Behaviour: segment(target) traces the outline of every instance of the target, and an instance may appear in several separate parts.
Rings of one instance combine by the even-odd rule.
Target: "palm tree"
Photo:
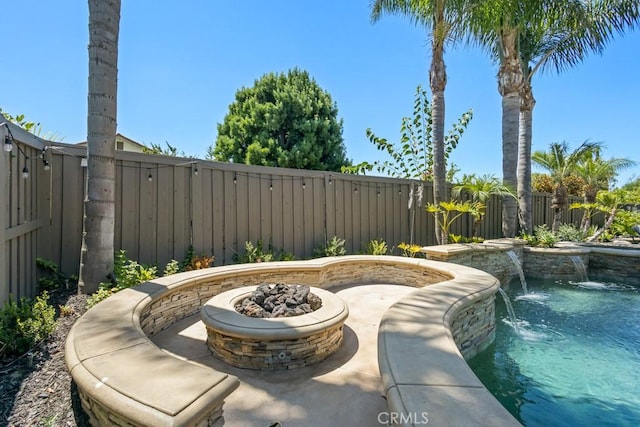
[[[121,0],[89,0],[89,74],[87,136],[87,155],[88,159],[87,178],[87,193],[85,201],[84,229],[81,253],[79,291],[83,293],[94,293],[98,288],[99,284],[113,277],[114,255],[115,181],[115,165],[114,161],[116,126],[118,41]]]
[[[478,231],[484,217],[487,203],[491,196],[496,196],[505,198],[508,197],[515,198],[514,191],[503,184],[496,176],[487,174],[480,176],[474,174],[463,176],[460,184],[453,186],[452,191],[452,197],[459,198],[463,191],[467,193],[471,198],[473,202],[480,202],[479,205],[483,207],[474,218],[473,231],[473,237],[477,237]]]
[[[446,189],[446,175],[444,137],[445,105],[444,93],[447,81],[446,69],[444,59],[444,50],[446,42],[459,38],[464,30],[462,26],[463,20],[465,0],[373,0],[371,4],[371,19],[374,23],[379,20],[383,13],[395,14],[407,17],[416,24],[421,25],[430,30],[432,58],[429,73],[430,88],[432,93],[433,159],[433,187],[434,203],[437,207],[440,202],[444,201]],[[438,243],[443,244],[447,243],[448,236],[442,229],[437,213],[435,213],[435,222],[436,236]]]
[[[519,47],[523,79],[520,95],[520,115],[517,174],[520,228],[530,234],[532,226],[531,187],[531,155],[533,110],[535,103],[532,87],[532,79],[538,73],[552,68],[559,73],[582,62],[590,52],[601,53],[615,31],[621,33],[628,27],[632,27],[638,20],[638,2],[625,0],[593,0],[588,2],[576,1],[558,2],[558,8],[550,11],[539,21],[528,22],[520,35]]]
[[[503,161],[502,174],[503,184],[516,189],[517,183],[517,172],[520,102],[524,79],[521,63],[520,48],[521,35],[531,23],[544,22],[544,17],[556,8],[554,0],[532,0],[524,1],[502,0],[479,0],[474,2],[467,21],[471,40],[487,50],[492,58],[499,64],[498,77],[498,90],[502,98],[502,143]],[[503,201],[502,228],[504,237],[514,237],[517,229],[517,200],[507,196]]]
[[[564,182],[567,177],[573,173],[578,163],[583,159],[592,155],[593,151],[599,149],[600,144],[587,141],[571,152],[566,142],[559,143],[555,142],[550,144],[549,151],[537,151],[533,153],[532,160],[535,164],[548,172],[554,183],[554,188],[551,206],[554,211],[554,218],[552,226],[552,231],[556,232],[560,225],[562,209],[566,208],[568,204],[568,193]]]
[[[604,190],[608,190],[612,179],[622,170],[637,165],[635,161],[624,158],[613,158],[606,160],[600,157],[600,149],[594,149],[590,156],[586,156],[578,161],[575,167],[574,174],[581,178],[584,182],[583,192],[584,204],[587,205],[595,203],[598,191]],[[591,215],[585,210],[581,223],[581,229],[586,230],[589,228]]]

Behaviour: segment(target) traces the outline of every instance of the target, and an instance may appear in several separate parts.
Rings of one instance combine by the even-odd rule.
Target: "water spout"
[[[510,321],[516,331],[518,331],[518,325],[516,315],[508,295],[507,294],[502,288],[498,288],[498,291],[502,297],[504,301]]]
[[[574,265],[579,276],[579,281],[582,282],[588,282],[589,280],[586,268],[581,257],[576,255],[572,255],[574,256],[570,256],[570,258]]]
[[[523,291],[524,295],[528,293],[527,285],[522,266],[516,254],[513,250],[510,250],[506,252],[506,253],[512,261],[514,266],[515,266],[519,276]]]

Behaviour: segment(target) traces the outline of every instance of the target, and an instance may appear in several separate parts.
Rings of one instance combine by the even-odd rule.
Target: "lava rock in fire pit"
[[[250,317],[262,318],[285,317],[295,316],[310,313],[316,310],[322,306],[322,301],[318,296],[310,292],[309,286],[305,285],[287,285],[279,283],[272,286],[265,284],[258,286],[256,290],[252,292],[250,296],[239,303],[235,305],[235,310],[240,313]]]

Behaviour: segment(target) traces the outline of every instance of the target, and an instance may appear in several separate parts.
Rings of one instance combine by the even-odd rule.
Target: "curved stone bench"
[[[468,358],[485,348],[493,341],[495,329],[494,295],[500,285],[496,278],[479,270],[459,265],[438,263],[433,268],[443,268],[452,276],[451,280],[423,288],[403,298],[390,307],[381,320],[378,336],[378,355],[379,367],[389,410],[388,421],[395,425],[415,425],[424,424],[444,426],[519,426],[517,420],[490,394],[468,366],[463,355]]]
[[[78,389],[83,408],[89,414],[91,425],[110,426],[198,426],[223,425],[222,410],[224,398],[239,386],[238,378],[173,357],[153,344],[140,326],[140,317],[154,301],[161,299],[169,287],[151,282],[133,288],[124,290],[110,297],[89,310],[75,323],[68,336],[65,348],[65,355],[67,366]]]
[[[497,280],[488,274],[471,268],[421,259],[387,256],[346,256],[303,261],[234,265],[182,273],[154,280],[120,292],[93,307],[77,321],[68,336],[65,351],[66,362],[93,425],[119,425],[187,426],[218,425],[224,422],[221,416],[224,398],[239,385],[237,378],[175,357],[155,346],[149,338],[182,319],[198,313],[201,307],[214,296],[230,289],[267,283],[304,284],[326,289],[347,284],[380,283],[405,285],[422,288],[395,304],[384,317],[379,334],[379,362],[389,408],[394,411],[430,410],[419,402],[430,402],[432,419],[441,407],[432,402],[449,401],[452,384],[435,384],[431,374],[435,371],[442,373],[437,379],[460,377],[461,391],[470,391],[466,396],[481,402],[487,412],[496,414],[493,420],[515,422],[510,416],[482,386],[467,366],[461,354],[472,354],[492,342],[494,330],[494,294],[499,286]],[[475,415],[475,404],[465,401],[469,408],[448,407],[442,418],[466,412],[469,420]],[[408,383],[403,380],[409,369],[412,373]],[[438,391],[437,385],[448,385]]]

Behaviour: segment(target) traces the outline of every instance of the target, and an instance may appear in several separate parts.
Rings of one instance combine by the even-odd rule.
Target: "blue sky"
[[[399,17],[385,16],[376,25],[369,22],[369,0],[294,1],[288,0],[229,2],[202,0],[170,1],[162,0],[123,0],[120,32],[118,132],[146,144],[168,142],[190,155],[203,156],[207,147],[215,141],[217,123],[222,122],[237,89],[250,85],[267,72],[282,72],[294,67],[305,69],[333,98],[344,121],[344,136],[348,157],[357,162],[382,158],[364,135],[369,126],[379,136],[397,142],[402,117],[411,115],[416,85],[428,86],[429,45],[426,31]],[[72,143],[86,140],[88,12],[87,1],[70,0],[48,1],[23,0],[3,3],[0,36],[4,46],[0,70],[0,107],[11,114],[23,114]],[[636,30],[617,37],[602,56],[592,55],[582,64],[562,74],[549,73],[537,76],[533,84],[537,104],[534,112],[533,149],[546,149],[552,141],[567,141],[573,148],[586,140],[605,142],[605,157],[626,157],[640,162],[640,138],[636,129],[640,116],[640,84],[636,76],[640,65],[640,31]],[[501,176],[501,107],[496,80],[497,68],[481,50],[460,46],[450,47],[445,56],[448,74],[446,97],[447,130],[469,107],[475,115],[451,159],[466,173],[491,173]],[[620,174],[620,184],[640,175],[639,167]]]

